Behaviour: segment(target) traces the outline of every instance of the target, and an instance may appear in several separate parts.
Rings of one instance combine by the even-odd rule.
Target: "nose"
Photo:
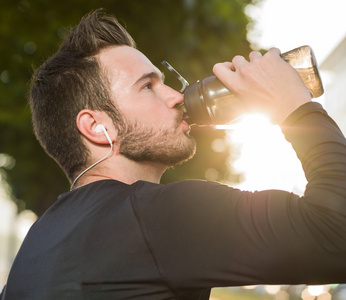
[[[169,108],[173,108],[183,103],[184,101],[184,95],[168,86],[166,86],[166,103]]]

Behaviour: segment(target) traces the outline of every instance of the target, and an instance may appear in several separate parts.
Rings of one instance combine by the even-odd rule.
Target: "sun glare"
[[[244,181],[239,184],[239,188],[247,190],[281,189],[300,194],[303,193],[306,182],[305,176],[302,170],[300,162],[291,146],[285,139],[279,126],[275,126],[263,115],[256,114],[245,116],[236,122],[238,124],[233,124],[227,132],[227,139],[231,146],[238,150],[238,157],[233,165],[235,171],[243,174]]]

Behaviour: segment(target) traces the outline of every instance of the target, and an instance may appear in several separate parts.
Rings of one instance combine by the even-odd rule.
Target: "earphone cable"
[[[70,190],[70,192],[73,188],[78,179],[88,171],[92,168],[94,167],[101,162],[108,158],[111,154],[113,150],[113,143],[110,143],[111,148],[108,154],[104,157],[87,168],[83,171],[76,177],[71,185]]]

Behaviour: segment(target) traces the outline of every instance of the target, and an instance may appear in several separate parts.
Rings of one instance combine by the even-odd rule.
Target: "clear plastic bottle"
[[[302,46],[282,54],[281,57],[292,66],[295,68],[301,77],[305,85],[310,92],[312,98],[316,98],[320,96],[324,93],[322,82],[319,73],[315,56],[313,51],[310,46]]]
[[[214,76],[206,77],[190,86],[172,67],[171,71],[176,72],[176,74],[183,84],[184,94],[184,102],[183,106],[185,111],[187,122],[191,124],[204,125],[219,125],[226,124],[239,117],[244,113],[244,108],[240,101]],[[281,54],[282,59],[286,61],[296,69],[303,80],[305,85],[309,90],[313,98],[321,96],[324,92],[315,57],[313,51],[310,46],[303,46]]]

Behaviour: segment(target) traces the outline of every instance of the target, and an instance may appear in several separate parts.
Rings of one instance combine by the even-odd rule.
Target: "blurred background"
[[[0,136],[0,290],[5,284],[9,269],[19,247],[29,227],[56,199],[58,195],[69,189],[69,183],[60,169],[41,149],[32,132],[29,108],[27,102],[28,82],[34,69],[55,52],[71,27],[77,24],[82,16],[92,10],[103,7],[107,13],[115,15],[135,39],[139,50],[146,54],[166,75],[166,83],[180,89],[179,83],[161,66],[161,60],[167,60],[191,83],[211,73],[213,63],[229,60],[238,53],[247,57],[252,49],[264,52],[272,46],[278,47],[284,52],[306,44],[312,47],[316,55],[325,89],[325,94],[316,100],[323,104],[346,133],[346,85],[346,19],[344,15],[345,0],[240,0],[74,0],[64,1],[42,0],[1,0],[0,8]],[[300,164],[290,146],[285,141],[279,128],[260,115],[245,116],[226,130],[193,127],[191,134],[197,139],[198,149],[195,158],[185,164],[168,171],[163,178],[163,183],[189,178],[215,180],[248,190],[278,188],[302,194],[306,183]],[[313,300],[346,299],[346,287],[342,285],[322,286],[259,286],[213,289],[212,299],[261,299],[290,300],[294,299]]]

